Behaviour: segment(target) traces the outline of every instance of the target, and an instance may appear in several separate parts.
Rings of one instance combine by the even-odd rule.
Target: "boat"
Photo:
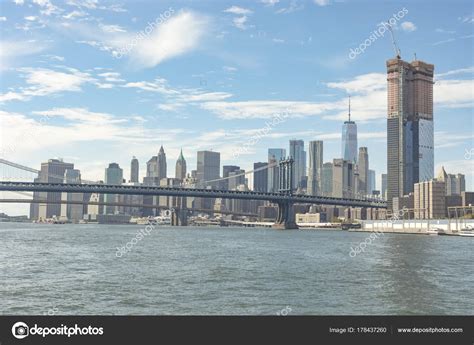
[[[458,234],[458,236],[469,237],[474,237],[474,232],[470,231],[460,231]]]
[[[440,228],[434,227],[433,228],[429,228],[426,232],[427,235],[440,235],[442,232],[444,235],[444,230]]]

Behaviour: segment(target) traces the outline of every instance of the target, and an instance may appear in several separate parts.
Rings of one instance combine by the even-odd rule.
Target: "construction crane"
[[[392,44],[395,52],[396,54],[397,59],[401,59],[401,52],[396,42],[392,28],[389,22],[387,22],[388,27],[391,35]]]

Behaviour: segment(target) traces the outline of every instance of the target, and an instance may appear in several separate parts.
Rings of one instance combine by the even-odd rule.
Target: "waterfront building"
[[[381,174],[381,192],[382,198],[386,199],[387,197],[386,193],[387,189],[387,174]]]
[[[445,182],[434,179],[421,182],[414,184],[414,211],[415,219],[434,219],[445,218],[446,214],[445,186]]]
[[[431,180],[434,176],[433,101],[433,81],[434,65],[417,60],[410,63],[402,60],[398,57],[387,61],[388,103],[387,114],[387,198],[388,208],[392,209],[392,199],[413,192],[415,183]]]
[[[330,162],[328,162],[323,164],[321,176],[321,195],[326,196],[332,196],[333,174],[333,164]]]

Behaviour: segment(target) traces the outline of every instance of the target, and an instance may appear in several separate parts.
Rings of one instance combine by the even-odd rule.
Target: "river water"
[[[327,230],[297,230],[283,231],[260,228],[150,227],[127,225],[59,225],[12,223],[0,223],[0,314],[81,314],[201,315],[220,314],[229,315],[376,314],[474,314],[473,238],[398,234],[384,234],[367,241],[368,233]],[[350,255],[351,249],[366,241],[364,252]]]

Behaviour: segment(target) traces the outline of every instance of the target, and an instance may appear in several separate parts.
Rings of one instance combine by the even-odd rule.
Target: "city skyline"
[[[260,2],[237,5],[231,2],[223,2],[216,6],[205,3],[179,8],[172,3],[148,4],[147,9],[125,2],[123,7],[74,5],[54,3],[52,7],[27,1],[22,6],[11,2],[2,3],[3,19],[0,23],[5,38],[1,46],[12,48],[2,53],[2,87],[1,92],[2,156],[35,168],[52,157],[61,157],[81,171],[82,179],[101,180],[105,169],[111,161],[122,166],[124,176],[130,176],[130,159],[136,155],[140,165],[140,181],[145,174],[147,161],[163,146],[167,155],[167,176],[174,176],[175,164],[182,147],[189,172],[197,166],[195,151],[213,150],[221,153],[221,165],[236,165],[247,171],[257,162],[266,162],[268,148],[279,147],[289,150],[289,139],[303,140],[307,158],[309,141],[320,140],[324,142],[324,164],[341,157],[341,126],[347,118],[347,97],[351,95],[351,117],[358,125],[358,147],[367,147],[370,154],[370,168],[377,172],[377,188],[380,188],[380,175],[387,172],[386,155],[386,60],[394,57],[389,35],[379,38],[363,53],[351,60],[349,52],[367,37],[379,23],[405,7],[400,4],[383,5],[373,4],[373,13],[363,12],[353,4],[329,2],[324,7],[312,2],[298,2],[299,6],[291,8],[290,3],[278,2],[271,5]],[[472,71],[470,52],[459,54],[471,42],[472,18],[468,4],[461,3],[456,8],[441,4],[434,5],[431,19],[424,18],[422,4],[406,5],[407,12],[396,26],[395,35],[405,60],[413,61],[412,52],[417,51],[418,59],[436,64],[434,94],[435,172],[443,165],[448,172],[466,174],[466,189],[473,189],[472,160],[465,160],[465,152],[473,147],[472,124]],[[160,23],[125,56],[118,58],[112,55],[119,48],[111,44],[111,36],[126,40],[162,14]],[[170,48],[172,52],[152,51],[149,45],[164,33],[160,28],[174,29],[173,39],[182,39],[183,31],[192,30],[196,33],[184,46]],[[287,111],[288,116],[236,157],[232,154],[238,148],[254,139],[272,117]],[[341,33],[337,23],[330,21],[336,13],[351,29],[351,34]],[[323,27],[335,35],[338,41],[319,33]],[[147,64],[142,58],[145,53],[158,57]],[[286,24],[301,29],[281,30],[280,25]],[[71,39],[63,37],[58,27],[64,28]],[[53,35],[55,43],[48,42],[44,35]],[[364,16],[364,25],[354,18]],[[74,46],[74,55],[67,49]]]

